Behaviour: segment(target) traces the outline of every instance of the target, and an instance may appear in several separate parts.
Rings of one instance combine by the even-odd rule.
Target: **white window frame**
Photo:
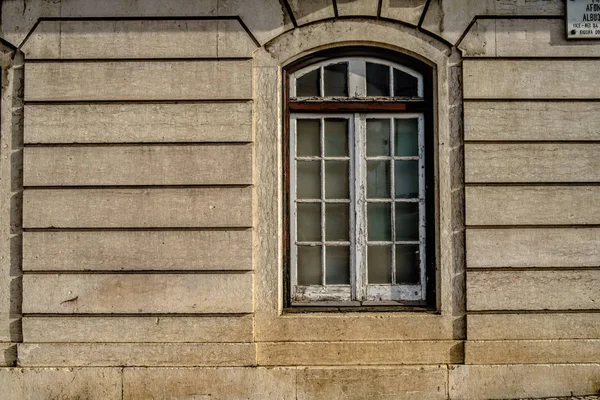
[[[346,306],[396,304],[404,302],[423,302],[426,297],[426,225],[424,117],[423,113],[325,113],[291,113],[290,118],[290,137],[289,144],[290,158],[290,263],[291,297],[292,305],[317,305],[340,304]],[[325,285],[325,252],[321,252],[321,285],[300,286],[297,280],[297,238],[296,225],[298,200],[296,196],[296,160],[310,159],[310,157],[296,157],[296,124],[298,119],[348,119],[349,159],[349,171],[350,205],[350,285]],[[395,119],[418,119],[419,198],[419,240],[414,242],[404,242],[394,241],[395,231],[395,214],[393,206],[391,215],[392,241],[384,243],[392,247],[392,261],[395,265],[395,244],[418,244],[420,255],[420,281],[418,285],[398,284],[367,284],[367,221],[366,174],[367,168],[366,145],[366,128],[368,119],[387,119],[391,119],[390,132],[390,149],[394,148]],[[391,162],[391,199],[380,199],[381,202],[414,202],[414,200],[395,200],[395,179],[394,162]],[[321,241],[313,244],[321,246],[325,244],[325,207],[321,206]],[[322,121],[320,135],[321,163],[324,163],[324,124]],[[321,202],[325,203],[323,167],[321,164]],[[385,159],[398,160],[414,160],[415,156],[409,157],[386,156]],[[392,270],[392,282],[395,282],[395,268],[391,266]]]
[[[289,95],[291,99],[302,100],[303,97],[296,98],[296,83],[297,79],[304,75],[317,69],[320,69],[320,93],[325,94],[324,87],[325,87],[324,78],[324,67],[335,64],[344,63],[348,63],[348,98],[367,98],[366,63],[368,62],[389,66],[390,92],[390,96],[385,96],[388,98],[395,96],[394,89],[394,78],[393,69],[397,69],[418,79],[417,93],[419,98],[423,98],[424,87],[422,74],[403,65],[380,59],[371,57],[346,57],[341,58],[330,59],[310,65],[295,72],[290,76]]]

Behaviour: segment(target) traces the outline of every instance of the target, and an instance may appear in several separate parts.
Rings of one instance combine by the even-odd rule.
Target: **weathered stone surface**
[[[257,49],[257,46],[238,20],[220,19],[217,21],[218,29],[217,54],[219,58],[232,57],[252,57],[252,53]]]
[[[123,400],[152,399],[215,399],[284,400],[296,398],[296,370],[291,368],[189,368],[126,368],[123,373]]]
[[[0,343],[0,367],[5,366],[11,366],[15,365],[15,363],[17,356],[17,350],[16,343]],[[8,323],[3,321],[4,324],[8,325]]]
[[[218,0],[218,16],[239,16],[259,43],[263,45],[277,36],[286,31],[293,28],[291,20],[284,7],[279,0]]]
[[[471,186],[465,188],[466,212],[466,225],[559,225],[582,224],[600,224],[600,202],[596,200],[600,197],[600,187],[596,186]]]
[[[180,61],[59,62],[29,63],[24,71],[27,84],[25,91],[25,100],[58,101],[72,100],[77,101],[112,100],[145,100],[250,99],[252,94],[251,61],[245,60],[184,60]]]
[[[258,365],[264,366],[271,365],[289,366],[298,365],[382,365],[405,364],[436,364],[461,362],[463,355],[462,343],[455,341],[403,341],[373,342],[364,341],[360,342],[281,342],[261,343],[257,344]]]
[[[68,342],[77,342],[86,343],[95,342],[134,343],[138,342],[149,343],[174,343],[179,342],[188,343],[251,342],[253,337],[253,316],[246,315],[229,317],[193,316],[157,316],[153,317],[139,316],[123,317],[101,316],[83,317],[59,316],[45,317],[39,316],[23,318],[23,341],[28,342],[52,343]]]
[[[389,18],[404,22],[413,25],[417,25],[425,8],[426,0],[383,0],[381,6],[381,17]]]
[[[252,183],[252,145],[207,145],[163,146],[154,145],[148,146],[38,147],[24,148],[24,186],[100,186],[123,185],[129,186],[142,185],[246,185]]]
[[[333,2],[330,0],[290,0],[288,1],[298,25],[302,25],[308,23],[328,18],[333,18],[334,16]]]
[[[23,49],[27,59],[51,58],[72,59],[118,59],[141,58],[186,58],[217,57],[217,20],[109,20],[107,21],[90,20],[86,21],[44,21],[39,24]]]
[[[252,270],[252,231],[104,231],[50,232],[24,232],[23,237],[23,269],[27,271],[140,271],[159,270],[163,271],[202,270]]]
[[[22,368],[12,368],[8,369],[0,369],[0,387],[5,399],[10,400],[84,399],[89,400],[121,400],[122,388],[121,370],[117,368],[42,368],[38,369]]]
[[[472,314],[467,316],[467,331],[469,340],[497,340],[504,339],[511,340],[534,339],[594,339],[600,337],[600,326],[598,313],[574,313],[508,314]]]
[[[569,271],[553,270],[531,271],[480,271],[472,270],[467,272],[467,310],[472,311],[495,310],[583,310],[600,308],[600,270],[573,270]]]
[[[255,364],[256,358],[255,345],[247,343],[243,344],[223,343],[165,343],[161,344],[95,343],[28,343],[19,345],[18,353],[20,366],[92,366],[96,367],[113,366],[234,366],[250,366]]]
[[[600,359],[600,340],[584,339],[580,340],[524,340],[474,341],[470,340],[465,342],[465,364],[522,364],[587,363],[598,363]]]
[[[34,25],[37,21],[39,17],[59,17],[61,9],[61,1],[31,1],[9,0],[0,2],[1,11],[0,13],[2,38],[16,47],[20,45]]]
[[[458,317],[449,317],[431,314],[399,313],[388,313],[374,314],[370,313],[354,315],[290,314],[279,320],[277,324],[271,324],[266,321],[258,320],[256,326],[256,337],[258,341],[304,341],[308,342],[329,341],[349,341],[370,340],[374,341],[405,340],[448,340],[455,339],[455,332],[454,327],[458,322]]]
[[[499,57],[596,57],[600,55],[600,48],[592,42],[566,40],[564,19],[481,19],[477,21],[464,38],[460,46],[465,56],[470,57],[486,56]],[[477,41],[481,42],[483,37],[484,47],[474,45]]]
[[[338,11],[339,16],[377,16],[378,6],[378,1],[370,0],[336,0]]]
[[[525,144],[521,143],[501,144],[476,144],[466,143],[465,148],[465,182],[516,182],[524,183],[533,182],[600,182],[600,144],[581,144],[575,143],[545,144]]]
[[[571,60],[482,60],[470,59],[463,62],[464,79],[464,99],[471,99],[594,99],[599,97],[600,89],[600,84],[594,79],[596,71],[596,62],[591,60],[581,60],[574,64]],[[551,86],[547,82],[552,82]]]
[[[505,102],[501,101],[466,101],[464,105],[465,135],[465,140],[491,141],[508,140],[516,140],[531,141],[546,140],[575,141],[598,140],[597,127],[600,123],[600,104],[595,102],[567,101],[546,102],[524,101]]]
[[[391,367],[317,368],[306,368],[298,369],[297,375],[297,400],[310,400],[349,399],[363,400],[367,399],[396,400],[447,399],[447,371],[445,366],[429,366],[417,367],[408,366],[404,367]]]
[[[82,313],[252,313],[252,274],[66,274],[28,274],[23,277],[23,313],[77,314]]]
[[[466,230],[467,250],[467,268],[524,267],[594,267],[600,265],[600,229],[594,228],[521,228],[517,229],[470,229]],[[502,251],[498,251],[501,247]]]
[[[563,364],[561,365],[471,365],[451,366],[449,372],[449,380],[450,398],[458,400],[511,399],[526,397],[545,397],[596,393],[600,387],[600,364]]]
[[[23,223],[25,227],[70,227],[74,228],[93,227],[138,227],[142,228],[161,227],[250,227],[252,223],[251,188],[204,188],[197,188],[110,189],[29,189],[24,192]]]
[[[24,143],[125,143],[148,142],[248,142],[252,140],[252,103],[226,102],[228,103],[197,103],[115,104],[29,104],[25,106],[24,135]]]

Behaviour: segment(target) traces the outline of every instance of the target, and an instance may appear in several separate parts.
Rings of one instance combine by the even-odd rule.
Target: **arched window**
[[[381,305],[425,305],[433,295],[434,251],[428,251],[428,247],[434,247],[434,199],[432,141],[432,69],[420,61],[388,51],[363,48],[351,48],[319,53],[296,63],[286,69],[286,117],[289,122],[284,156],[288,169],[286,179],[288,237],[286,241],[289,270],[289,304],[354,306]]]

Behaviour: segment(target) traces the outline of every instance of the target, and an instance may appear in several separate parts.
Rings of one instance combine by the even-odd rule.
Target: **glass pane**
[[[395,217],[396,241],[419,241],[419,203],[395,203]]]
[[[396,283],[401,284],[418,284],[420,280],[420,267],[419,246],[415,245],[396,245]]]
[[[321,203],[297,203],[297,241],[321,241]]]
[[[341,246],[326,246],[326,284],[349,284],[350,278],[349,247]]]
[[[379,160],[375,161],[367,161],[367,198],[390,198],[390,161],[384,160]]]
[[[326,204],[326,241],[349,241],[349,223],[350,219],[349,212],[349,204]]]
[[[321,198],[320,168],[321,161],[297,161],[297,198],[302,199],[317,199]]]
[[[367,122],[367,157],[380,156],[390,156],[390,119],[369,119]]]
[[[320,69],[318,68],[314,70],[303,75],[296,80],[296,97],[311,97],[320,96]]]
[[[296,156],[320,156],[320,120],[316,119],[303,119],[297,120],[296,147]]]
[[[391,241],[391,204],[387,203],[368,203],[367,209],[368,215],[368,241]]]
[[[367,96],[390,96],[390,89],[389,85],[390,81],[389,72],[389,67],[384,65],[366,62],[367,84]]]
[[[391,283],[391,273],[392,257],[391,246],[368,246],[368,284],[387,284]]]
[[[339,96],[348,97],[348,88],[347,79],[348,75],[347,70],[347,63],[338,63],[340,64],[335,64],[324,67],[324,82],[325,96]]]
[[[348,120],[344,119],[325,119],[325,156],[336,157],[343,157],[348,156]]]
[[[298,255],[297,268],[297,280],[299,285],[321,285],[321,246],[298,246],[297,251]]]
[[[348,199],[349,197],[348,161],[326,161],[325,166],[325,197],[328,199]]]
[[[395,119],[395,156],[419,156],[418,147],[418,119]]]
[[[419,198],[419,162],[415,160],[413,161],[395,161],[395,186],[396,198]]]
[[[418,79],[415,77],[397,69],[394,69],[394,96],[401,97],[418,97]]]

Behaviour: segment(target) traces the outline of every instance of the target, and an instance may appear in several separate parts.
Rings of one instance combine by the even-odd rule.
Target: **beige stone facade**
[[[600,394],[600,85],[596,76],[600,60],[600,40],[566,41],[563,0],[3,0],[0,35],[2,82],[0,117],[0,399],[504,399]],[[432,68],[435,218],[435,309],[377,309],[338,312],[322,308],[291,312],[286,305],[284,170],[284,67],[314,52],[348,46],[363,46],[407,54]]]

